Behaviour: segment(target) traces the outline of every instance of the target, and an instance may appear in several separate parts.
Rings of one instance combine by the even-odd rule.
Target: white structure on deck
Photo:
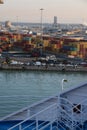
[[[40,102],[34,104],[30,106],[19,111],[9,115],[1,119],[1,121],[8,121],[21,120],[21,122],[15,125],[8,129],[9,130],[15,130],[18,126],[19,130],[23,130],[31,126],[33,124],[29,124],[26,126],[27,127],[22,129],[22,124],[25,123],[30,120],[33,120],[36,125],[35,124],[35,129],[38,130],[45,130],[49,125],[49,130],[61,130],[61,128],[64,130],[84,130],[84,124],[87,120],[87,83],[80,85],[79,86],[62,93],[61,94],[57,96],[51,97]],[[39,125],[39,121],[43,121],[41,125],[40,123]],[[54,123],[55,121],[57,125],[53,125]],[[41,126],[42,125],[42,128]]]

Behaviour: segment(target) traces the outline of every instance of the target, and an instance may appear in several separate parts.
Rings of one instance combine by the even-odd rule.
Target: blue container
[[[31,38],[29,37],[24,37],[23,39],[27,41],[31,41]]]

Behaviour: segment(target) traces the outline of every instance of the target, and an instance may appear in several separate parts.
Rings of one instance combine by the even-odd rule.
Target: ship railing
[[[49,128],[49,130],[59,130],[59,126],[61,126],[62,130],[66,130],[65,126],[62,126],[62,125],[58,123],[58,119],[57,119],[53,121],[48,123],[48,124],[39,129],[39,130],[43,130],[47,128]],[[53,125],[54,122],[57,122],[57,125]]]
[[[22,128],[23,123],[27,123],[25,122],[31,120],[35,121],[33,123],[35,124],[35,128],[33,128],[39,130],[43,125],[43,129],[42,130],[49,125],[50,125],[51,128],[52,123],[57,120],[60,122],[60,121],[66,124],[67,127],[68,125],[68,128],[72,128],[72,130],[73,130],[73,129],[78,127],[80,129],[78,130],[82,129],[79,127],[80,123],[83,124],[83,123],[87,117],[85,116],[86,106],[83,107],[83,104],[87,102],[87,100],[84,100],[84,101],[77,104],[78,105],[73,105],[71,102],[64,98],[62,98],[60,97],[59,101],[58,99],[59,103],[54,103],[56,104],[51,105],[48,107],[30,117],[25,119],[25,120],[14,126],[8,129],[8,130],[12,130],[16,128],[19,128],[19,130],[24,130],[32,125],[34,124],[29,124],[24,128]],[[72,110],[75,109],[76,107],[76,110],[80,113],[76,113]],[[81,107],[82,105],[81,110],[76,106],[81,105]],[[40,119],[42,122],[43,120],[43,122],[39,124]],[[47,124],[44,123],[48,122],[47,123]],[[86,113],[87,115],[87,112]]]
[[[84,100],[83,101],[77,104],[73,104],[67,99],[66,98],[60,98],[60,106],[64,109],[70,114],[73,113],[73,116],[75,116],[78,117],[78,115],[81,117],[81,116],[84,116],[84,114],[87,114],[87,99]],[[78,108],[79,105],[81,106],[81,109]],[[74,112],[74,109],[76,109],[77,112]],[[78,114],[79,113],[79,114]],[[80,118],[79,118],[80,119]],[[78,119],[77,120],[78,120]]]
[[[60,96],[60,102],[58,103],[60,103],[59,107],[60,109],[60,113],[61,121],[69,127],[69,128],[72,127],[72,129],[77,127],[78,128],[80,129],[78,130],[82,129],[80,127],[80,125],[84,125],[83,124],[87,119],[87,111],[86,107],[87,109],[86,105],[84,110],[83,107],[83,103],[86,102],[87,102],[87,99],[83,101],[76,105],[73,105],[68,99],[62,98]],[[81,111],[78,107],[78,105],[81,105]],[[76,109],[77,113],[73,111],[75,110],[73,109]]]
[[[71,115],[69,115],[66,111],[62,110],[60,118],[60,122],[64,124],[66,124],[64,125],[70,129],[72,128],[73,129],[77,127],[79,127],[80,123],[78,121],[77,123],[77,119],[76,121],[74,117],[74,120]]]
[[[59,113],[58,121],[60,125],[62,122],[63,126],[65,123],[65,126],[71,129],[73,125],[73,128],[76,122],[72,120],[71,114],[70,114],[64,110],[61,106],[59,106],[59,110],[58,108],[60,115]]]
[[[83,124],[86,120],[87,122],[87,99],[86,99],[82,101],[73,107],[73,109],[76,109],[77,111],[77,113],[73,112],[73,114],[76,118],[77,120]],[[80,106],[80,109],[77,107]]]
[[[43,129],[46,125],[46,128],[49,123],[50,125],[51,126],[53,122],[57,120],[57,107],[58,109],[57,104],[56,102],[55,104],[51,105],[48,107],[42,110],[36,114],[32,115],[34,116],[29,117],[17,124],[12,127],[11,127],[7,130],[13,130],[17,128],[20,130],[26,130],[24,129],[31,127],[29,126],[36,124],[35,125],[33,129],[33,130],[36,129],[38,130],[41,129],[42,126],[42,130],[43,130]],[[28,125],[24,127],[24,126],[22,125],[28,121],[35,121],[33,122],[34,124],[30,123],[31,124],[26,124]],[[39,121],[43,121],[43,122],[39,124]]]
[[[53,120],[55,121],[50,122],[46,125],[39,129],[40,130],[44,130],[46,128],[50,128],[48,129],[52,130],[54,126],[52,124],[57,120]]]
[[[87,121],[87,99],[84,100],[80,103],[78,104],[81,104],[81,109],[82,113],[81,117],[82,121],[83,122]]]

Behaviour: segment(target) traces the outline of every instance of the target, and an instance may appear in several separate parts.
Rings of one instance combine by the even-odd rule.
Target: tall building
[[[54,19],[53,26],[56,27],[58,26],[57,21],[57,16],[54,16]]]
[[[56,26],[57,22],[57,16],[54,16],[54,23]]]

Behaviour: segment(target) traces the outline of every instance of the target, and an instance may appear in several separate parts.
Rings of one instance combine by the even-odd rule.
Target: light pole
[[[42,53],[43,41],[42,37],[43,35],[43,10],[45,9],[42,8],[40,9],[41,13],[41,28],[40,26],[41,33],[41,37],[40,50],[41,55],[42,57]]]
[[[43,10],[45,9],[42,8],[40,9],[41,13],[41,37],[43,33]]]
[[[0,4],[4,4],[3,0],[0,0]]]
[[[67,81],[66,79],[62,79],[62,92],[64,88],[63,86],[64,82],[68,82]]]

